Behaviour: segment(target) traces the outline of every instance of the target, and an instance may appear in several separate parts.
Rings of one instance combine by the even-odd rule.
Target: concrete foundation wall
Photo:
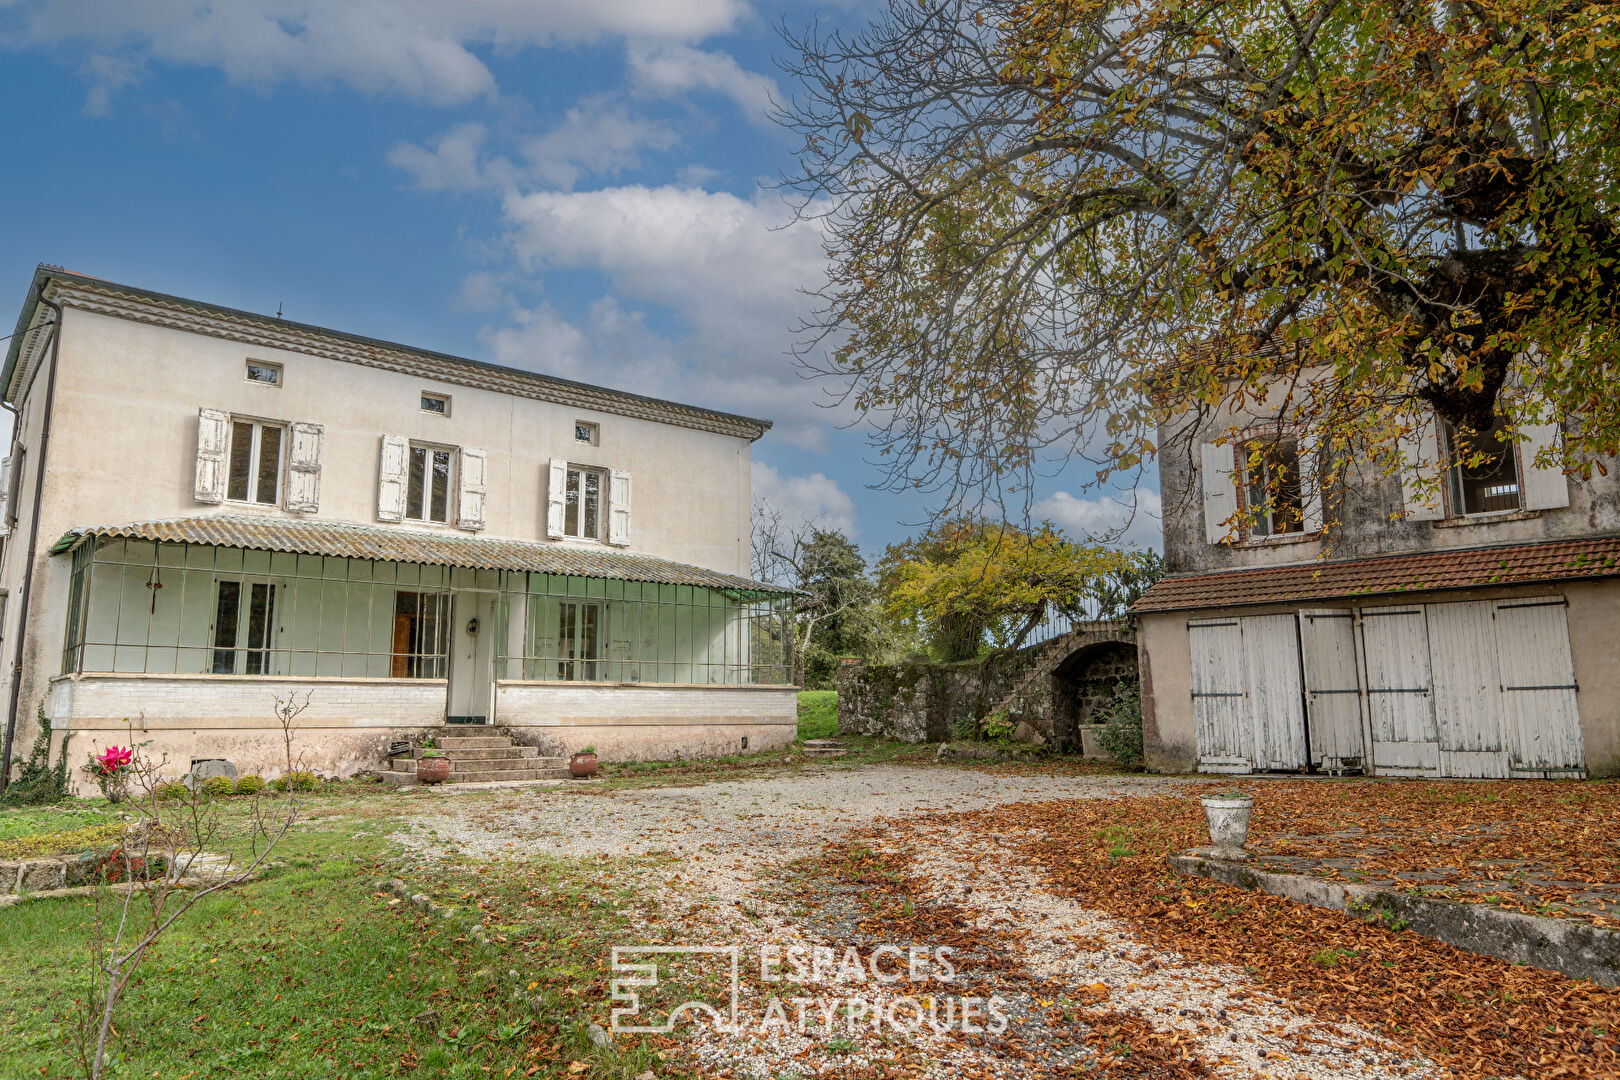
[[[419,680],[117,675],[84,674],[53,679],[44,709],[52,724],[57,753],[63,736],[71,736],[69,758],[79,790],[94,790],[77,767],[91,753],[110,745],[146,744],[141,752],[152,760],[168,759],[163,774],[177,778],[188,770],[193,758],[228,758],[240,772],[274,777],[285,771],[286,755],[282,730],[274,715],[274,699],[309,694],[310,706],[294,721],[293,763],[323,776],[349,776],[360,770],[381,768],[390,741],[413,731],[436,728],[444,723],[446,686],[443,680]]]
[[[566,755],[592,745],[603,761],[640,761],[703,757],[784,748],[797,737],[797,689],[789,687],[679,685],[583,685],[576,683],[500,681],[495,688],[495,720],[521,742],[540,747],[545,754]]]

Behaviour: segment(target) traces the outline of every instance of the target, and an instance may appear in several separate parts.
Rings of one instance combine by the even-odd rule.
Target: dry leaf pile
[[[1194,797],[1151,796],[1117,799],[1027,803],[909,823],[917,841],[936,825],[990,831],[1040,869],[1053,889],[1131,924],[1145,941],[1200,962],[1222,963],[1248,971],[1263,987],[1296,1008],[1329,1020],[1350,1021],[1432,1060],[1457,1077],[1620,1077],[1620,992],[1471,954],[1415,934],[1367,924],[1358,918],[1172,873],[1164,856],[1208,841],[1201,809]],[[1418,784],[1336,800],[1335,791],[1395,786],[1266,783],[1257,785],[1256,828],[1264,838],[1334,826],[1341,831],[1357,814],[1405,817],[1413,834],[1426,822],[1436,844],[1447,829],[1481,821],[1469,804],[1417,800]],[[1554,846],[1567,870],[1584,865],[1579,838],[1611,826],[1564,823],[1568,840]],[[1557,797],[1536,793],[1523,799],[1551,827]]]

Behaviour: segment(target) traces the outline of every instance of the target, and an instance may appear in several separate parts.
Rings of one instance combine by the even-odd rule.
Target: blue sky
[[[239,0],[213,5],[174,0],[0,0],[0,91],[8,102],[8,165],[0,174],[0,196],[10,211],[0,265],[0,300],[20,305],[37,261],[102,277],[327,326],[773,419],[777,428],[755,447],[755,490],[788,512],[852,532],[870,553],[904,536],[927,514],[927,500],[869,490],[877,478],[860,432],[840,429],[850,417],[818,406],[827,388],[801,379],[786,353],[823,259],[816,227],[798,223],[769,184],[792,165],[793,140],[766,117],[770,100],[791,91],[776,68],[777,23],[856,23],[863,8],[749,4],[739,0],[351,0]],[[1082,490],[1079,476],[1039,488],[1037,511],[1078,533],[1124,516],[1117,506]],[[1158,523],[1140,513],[1130,535],[1152,543]]]

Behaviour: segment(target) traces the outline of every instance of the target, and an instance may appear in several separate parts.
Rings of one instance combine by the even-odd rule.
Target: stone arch
[[[1102,722],[1102,713],[1115,694],[1123,689],[1127,692],[1138,687],[1140,681],[1137,646],[1130,636],[1120,635],[1082,644],[1059,662],[1052,671],[1051,680],[1053,730],[1061,744],[1072,750],[1081,749],[1080,731],[1088,725]]]

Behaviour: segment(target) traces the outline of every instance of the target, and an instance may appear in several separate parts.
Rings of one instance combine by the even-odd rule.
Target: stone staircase
[[[538,748],[519,744],[501,728],[470,726],[447,729],[446,733],[435,736],[433,749],[441,752],[452,762],[446,784],[498,781],[522,781],[571,778],[566,759],[558,757],[541,757]],[[399,785],[417,785],[416,766],[425,751],[416,747],[409,755],[392,758],[384,779]]]

